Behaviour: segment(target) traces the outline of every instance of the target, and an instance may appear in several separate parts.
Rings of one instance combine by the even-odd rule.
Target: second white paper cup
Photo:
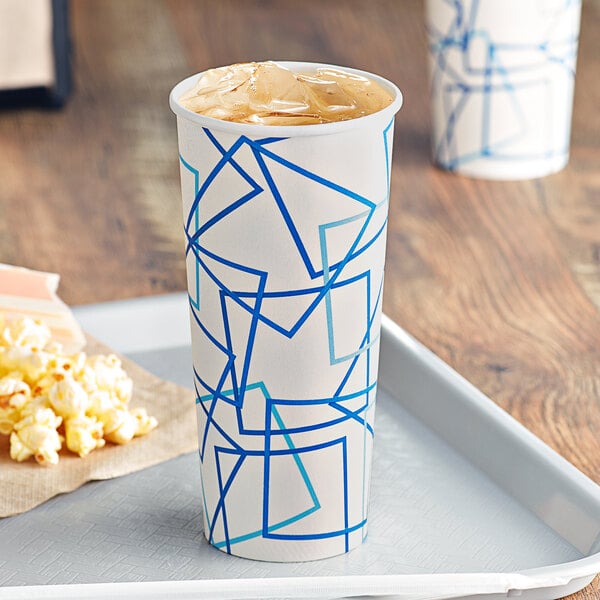
[[[209,542],[226,553],[267,561],[307,561],[344,553],[361,544],[366,535],[394,116],[403,100],[396,86],[376,76],[354,71],[378,81],[395,98],[389,107],[377,113],[349,121],[319,125],[275,127],[232,123],[204,117],[184,109],[177,100],[197,81],[197,75],[180,82],[171,92],[170,105],[177,116],[186,245],[186,253],[204,507],[204,531]],[[308,63],[279,63],[297,71],[311,71],[320,65]]]
[[[538,177],[560,170],[568,163],[572,106],[581,4],[578,0],[426,0],[431,80],[431,102],[434,161],[442,168],[475,177],[494,179],[524,179]]]

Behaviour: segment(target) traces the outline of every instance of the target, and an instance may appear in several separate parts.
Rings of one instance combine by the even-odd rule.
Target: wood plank
[[[75,2],[72,8],[75,62],[75,95],[62,113],[42,110],[13,111],[0,115],[0,145],[2,149],[2,261],[58,272],[62,274],[61,294],[68,303],[99,301],[182,289],[185,284],[175,121],[167,106],[168,91],[189,69],[160,3],[126,2]],[[162,52],[154,52],[156,41],[161,39]]]

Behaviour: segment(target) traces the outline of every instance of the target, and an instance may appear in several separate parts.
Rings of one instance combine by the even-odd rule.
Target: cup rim
[[[276,64],[296,71],[305,70],[311,71],[320,68],[331,68],[341,70],[368,78],[378,83],[393,96],[393,100],[390,105],[374,113],[357,118],[329,123],[305,125],[266,125],[232,122],[205,116],[194,112],[186,108],[179,102],[179,98],[187,91],[196,84],[198,78],[204,71],[187,77],[174,86],[169,95],[169,104],[171,109],[177,116],[212,130],[217,130],[256,137],[295,137],[333,134],[370,125],[374,121],[380,119],[386,115],[391,120],[400,109],[403,102],[403,95],[399,88],[388,80],[378,75],[362,70],[323,63],[296,61],[275,61]]]

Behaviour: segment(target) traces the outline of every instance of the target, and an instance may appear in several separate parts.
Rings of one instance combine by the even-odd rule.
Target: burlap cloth
[[[158,427],[147,435],[133,440],[128,444],[121,446],[107,443],[105,447],[94,451],[83,459],[63,448],[58,465],[46,467],[39,466],[33,459],[20,463],[11,460],[9,454],[9,437],[0,434],[0,518],[24,512],[59,494],[73,491],[88,481],[109,479],[131,473],[197,449],[197,431],[194,393],[176,384],[159,379],[131,361],[121,356],[125,370],[134,381],[134,391],[130,407],[144,406],[150,415],[155,416],[159,423]],[[112,353],[110,349],[98,342],[89,338],[85,350],[88,355]]]

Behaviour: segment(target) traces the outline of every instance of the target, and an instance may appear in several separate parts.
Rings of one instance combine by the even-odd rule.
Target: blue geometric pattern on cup
[[[552,35],[554,26],[550,26],[543,39],[526,39],[517,43],[497,39],[489,28],[479,25],[479,15],[483,4],[494,0],[444,0],[440,4],[446,5],[452,12],[452,17],[445,20],[445,28],[439,29],[430,23],[428,28],[429,48],[432,61],[432,98],[440,93],[445,117],[443,131],[438,131],[433,141],[435,162],[447,170],[455,170],[466,164],[482,159],[489,161],[520,161],[543,160],[568,155],[568,132],[559,138],[535,148],[527,138],[533,135],[530,125],[532,115],[539,116],[543,111],[548,131],[552,131],[553,94],[559,93],[558,88],[573,89],[578,39],[578,30],[559,38]],[[481,134],[469,148],[460,148],[457,139],[460,122],[468,111],[470,120],[474,121],[473,113],[477,111]],[[582,0],[560,0],[552,17],[552,23],[576,22],[572,15],[580,10]],[[499,104],[505,106],[505,114],[510,114],[510,121],[503,132],[495,128],[493,107]],[[524,94],[533,91],[539,92],[540,103],[536,106],[523,99]],[[525,141],[532,147],[524,152],[520,145]],[[449,59],[450,53],[460,53],[460,59]],[[542,0],[538,4],[547,10],[551,7]],[[552,76],[548,76],[549,68],[554,70]],[[556,75],[558,69],[563,73]]]
[[[210,507],[204,504],[208,541],[227,552],[236,544],[256,538],[297,541],[339,538],[339,552],[348,551],[350,533],[364,531],[367,520],[368,455],[372,438],[376,380],[372,353],[378,351],[379,334],[376,323],[381,311],[383,270],[366,268],[347,276],[350,267],[360,261],[376,243],[384,243],[388,197],[372,200],[290,161],[272,149],[285,138],[250,139],[242,135],[226,149],[206,127],[202,132],[221,156],[217,163],[205,171],[180,155],[181,165],[193,175],[195,197],[185,218],[186,256],[193,255],[195,276],[188,292],[193,325],[203,341],[222,362],[221,374],[213,381],[206,381],[200,365],[194,365],[194,378],[200,419],[199,448],[201,462],[209,461],[217,474],[219,497]],[[323,315],[327,315],[323,335],[330,352],[327,367],[342,368],[336,388],[321,398],[272,398],[268,380],[249,380],[257,331],[270,330],[281,340],[294,341],[316,314]],[[211,230],[234,213],[266,197],[275,204],[281,216],[281,230],[288,236],[311,284],[300,288],[270,290],[269,271],[216,253],[204,241]],[[344,218],[317,224],[320,253],[312,255],[272,170],[280,166],[342,197],[354,214]],[[320,453],[324,460],[337,461],[340,491],[339,526],[323,531],[299,532],[288,528],[325,509],[309,467]],[[260,521],[236,526],[228,518],[227,495],[249,464],[256,465],[261,462],[262,479]],[[354,348],[337,348],[335,304],[337,293],[356,295],[364,308],[361,337]],[[348,440],[337,428],[351,424],[360,432],[363,450],[361,515],[351,520],[348,507]],[[285,516],[271,516],[270,489],[281,483],[276,480],[279,461],[287,461],[287,475],[304,495],[305,505]],[[202,213],[203,200],[224,168],[235,170],[246,190],[237,198],[222,198],[222,208],[206,218]],[[203,319],[202,304],[209,285],[219,296],[222,323],[212,329]],[[270,301],[285,302],[301,300],[304,308],[286,320],[272,316],[266,307]],[[234,311],[247,313],[248,328],[243,340],[235,339],[230,322]],[[393,119],[382,132],[389,195],[390,153],[389,140]],[[306,406],[322,411],[322,420],[300,423],[298,415]],[[233,289],[224,274],[236,272],[246,279],[245,289]],[[253,158],[255,172],[261,175],[260,183],[238,159],[242,152]],[[332,235],[339,250],[340,235],[347,237],[345,251],[335,256],[332,249]],[[320,442],[306,445],[303,434],[323,434]],[[256,407],[260,405],[263,417],[257,422]],[[251,397],[252,411],[244,410]],[[234,414],[235,432],[229,428]],[[289,417],[295,425],[285,425]],[[224,425],[223,415],[230,425]]]

